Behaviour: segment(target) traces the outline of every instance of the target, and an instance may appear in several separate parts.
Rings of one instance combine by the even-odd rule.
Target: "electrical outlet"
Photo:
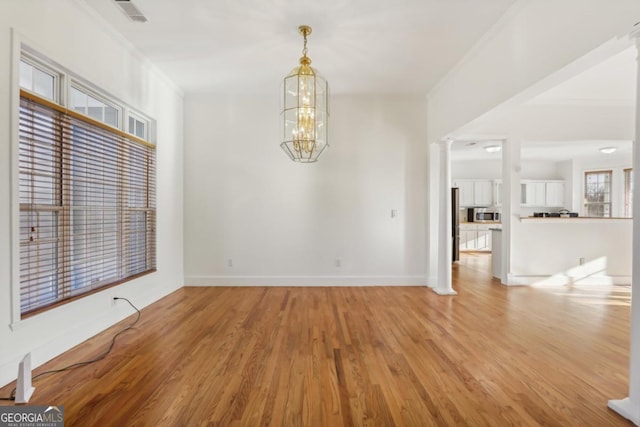
[[[336,258],[335,261],[335,267],[341,267],[342,262],[340,258]]]
[[[116,306],[116,305],[118,298],[116,297],[112,297],[111,300],[111,304],[112,306]]]
[[[579,260],[579,265],[584,265],[585,263],[585,259],[584,257],[580,257]]]
[[[398,213],[397,209],[392,209],[391,212],[391,218],[396,218]]]
[[[227,258],[227,267],[233,267],[233,261],[230,257],[228,260]]]

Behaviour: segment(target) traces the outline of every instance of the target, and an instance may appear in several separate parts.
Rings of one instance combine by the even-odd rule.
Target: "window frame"
[[[69,83],[67,100],[68,100],[66,107],[77,112],[71,104],[71,91],[74,89],[79,91],[85,95],[103,103],[107,106],[114,108],[117,113],[117,123],[116,127],[104,120],[99,120],[86,113],[79,113],[120,130],[123,130],[124,112],[125,108],[114,101],[109,99],[110,98],[84,85],[76,79],[71,78]]]
[[[624,183],[624,216],[628,218],[633,218],[633,168],[629,167],[623,169]]]
[[[603,170],[585,171],[583,185],[584,183],[583,200],[584,200],[583,207],[585,215],[589,217],[594,215],[588,215],[591,207],[598,206],[608,207],[608,216],[597,216],[604,218],[612,218],[612,207],[613,185],[613,170],[609,169],[610,170]],[[609,193],[609,201],[595,202],[588,202],[588,175],[601,175],[603,174],[608,175],[609,178],[608,183],[608,191],[604,193]]]
[[[23,89],[35,95],[42,96],[30,88],[28,89],[20,86],[20,62],[24,62],[32,67],[49,75],[54,78],[53,98],[49,101],[64,105],[65,100],[63,95],[65,91],[66,83],[64,74],[55,64],[46,62],[40,59],[29,51],[20,51],[18,66],[18,80],[17,85],[19,89]]]
[[[156,177],[154,172],[146,190],[147,201],[152,200],[143,210],[146,214],[145,223],[152,222],[152,230],[146,229],[145,255],[147,260],[153,258],[153,268],[111,283],[107,285],[62,301],[57,301],[44,307],[30,311],[25,314],[21,312],[21,274],[20,265],[21,217],[22,211],[20,201],[19,177],[20,170],[19,159],[20,151],[19,130],[20,120],[21,91],[26,95],[30,94],[56,105],[63,110],[69,106],[71,89],[73,87],[116,109],[119,126],[115,127],[105,122],[98,121],[100,126],[131,140],[139,142],[148,147],[153,154],[152,160],[154,171],[157,163],[155,151],[156,145],[154,139],[156,122],[145,114],[133,108],[65,68],[50,60],[23,43],[18,35],[13,34],[14,48],[12,52],[11,70],[13,83],[11,132],[12,136],[11,165],[12,172],[11,259],[11,285],[12,310],[10,327],[13,330],[29,318],[59,306],[149,273],[156,271],[157,254],[156,247],[157,206],[155,202],[155,190]],[[35,93],[31,88],[22,88],[20,77],[21,61],[54,77],[54,99],[43,98],[42,94]],[[145,139],[128,134],[125,130],[129,115],[145,123]],[[68,109],[92,122],[97,120],[90,116]],[[55,212],[60,210],[56,207],[51,207]],[[101,116],[105,119],[105,113]]]

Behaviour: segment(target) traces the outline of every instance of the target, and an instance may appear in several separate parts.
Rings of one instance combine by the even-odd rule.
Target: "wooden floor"
[[[348,426],[464,426],[625,426],[632,425],[607,408],[607,399],[627,397],[630,287],[535,288],[531,287],[503,287],[489,277],[487,255],[467,255],[454,269],[454,288],[460,293],[456,296],[440,296],[423,287],[314,288],[183,288],[144,310],[139,324],[118,339],[115,349],[105,360],[86,367],[38,379],[31,404],[64,405],[67,426],[196,426],[201,425]],[[115,332],[131,321],[133,316],[36,370],[52,369],[96,356],[107,346]],[[1,395],[8,395],[13,385],[0,389]]]

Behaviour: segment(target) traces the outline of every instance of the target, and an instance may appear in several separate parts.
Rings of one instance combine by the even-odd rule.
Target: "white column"
[[[438,282],[439,236],[439,200],[440,188],[439,184],[440,166],[440,148],[438,144],[430,143],[428,153],[429,157],[428,162],[428,221],[427,226],[428,236],[427,249],[428,247],[427,274],[427,285],[432,288],[435,288]]]
[[[638,140],[640,136],[640,60],[636,77],[637,84],[636,101],[636,121],[635,140],[633,146],[633,232],[632,255],[632,286],[631,309],[631,323],[629,389],[629,397],[619,400],[609,400],[608,406],[635,424],[640,426],[640,149]],[[636,48],[640,53],[640,39],[636,38]]]
[[[521,144],[520,140],[515,138],[503,141],[502,158],[502,177],[503,181],[502,206],[502,240],[501,283],[507,285],[512,284],[511,259],[511,255],[513,248],[513,244],[519,222],[520,214],[520,198],[521,189],[520,185],[521,171]]]
[[[452,226],[451,203],[451,160],[450,156],[452,141],[448,139],[440,144],[440,160],[439,164],[440,170],[438,188],[439,188],[438,209],[438,279],[436,285],[432,290],[441,295],[454,295],[458,294],[452,289],[452,278],[451,274],[452,266]]]

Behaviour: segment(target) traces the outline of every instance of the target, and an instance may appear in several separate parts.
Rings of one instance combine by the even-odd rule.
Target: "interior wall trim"
[[[510,274],[506,285],[515,286],[548,286],[577,285],[631,285],[631,276],[592,275],[590,276],[571,276],[559,274],[560,275],[514,275]]]
[[[293,287],[298,286],[302,287],[307,286],[321,287],[328,286],[426,286],[426,277],[423,275],[409,276],[235,276],[185,276],[185,286],[286,286]]]

